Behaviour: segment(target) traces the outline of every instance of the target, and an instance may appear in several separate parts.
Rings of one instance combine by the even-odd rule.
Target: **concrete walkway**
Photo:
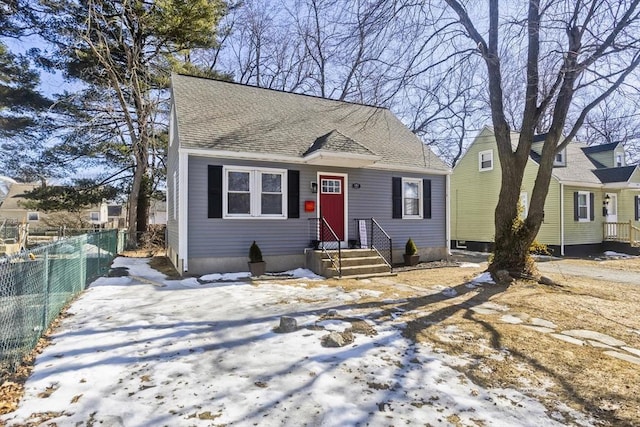
[[[617,339],[609,335],[585,329],[563,330],[558,330],[556,325],[552,322],[547,320],[531,316],[529,314],[520,312],[512,312],[508,306],[504,305],[498,305],[489,301],[474,307],[470,309],[480,315],[501,315],[500,320],[502,322],[516,325],[545,334],[548,334],[557,339],[574,345],[583,346],[589,346],[600,349],[604,355],[626,361],[640,366],[640,349],[628,346],[625,342]]]
[[[640,285],[640,273],[631,271],[627,271],[607,268],[604,266],[593,267],[583,265],[573,264],[568,260],[552,260],[554,261],[538,262],[537,265],[541,273],[550,274],[556,274],[594,278],[607,281]]]

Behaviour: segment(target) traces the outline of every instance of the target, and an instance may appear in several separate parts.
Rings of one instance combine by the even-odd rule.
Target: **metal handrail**
[[[335,232],[328,223],[324,217],[318,218],[310,218],[310,220],[318,221],[318,234],[317,236],[320,243],[318,248],[322,250],[323,253],[327,255],[333,266],[337,271],[340,278],[342,275],[342,263],[341,242],[339,238]],[[320,244],[325,241],[333,241],[325,239],[325,234],[328,230],[329,235],[327,236],[335,240],[337,244],[337,259],[335,259],[326,247],[326,245]]]
[[[367,221],[371,224],[369,228],[371,237],[368,248],[375,251],[384,261],[393,272],[393,267],[392,263],[393,257],[393,246],[391,237],[388,234],[376,220],[373,218],[369,218],[355,219],[356,225],[358,225],[359,221]],[[386,244],[384,248],[380,245],[376,245],[376,236],[382,233],[382,239]],[[359,233],[360,231],[359,226],[355,226]]]

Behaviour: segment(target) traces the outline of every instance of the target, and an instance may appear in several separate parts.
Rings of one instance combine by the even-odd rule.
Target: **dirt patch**
[[[174,279],[180,279],[181,277],[171,262],[166,256],[162,255],[157,255],[152,257],[149,263],[150,267],[151,267],[167,276],[167,279],[173,280]]]

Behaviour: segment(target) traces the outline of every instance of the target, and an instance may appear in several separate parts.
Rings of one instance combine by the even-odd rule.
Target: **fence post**
[[[371,227],[371,236],[369,244],[369,249],[373,249],[374,247],[374,227],[373,218],[370,219]]]
[[[44,334],[47,329],[48,325],[48,321],[50,301],[50,288],[49,265],[48,248],[46,248],[43,253],[44,277],[44,302],[42,324],[42,334]]]

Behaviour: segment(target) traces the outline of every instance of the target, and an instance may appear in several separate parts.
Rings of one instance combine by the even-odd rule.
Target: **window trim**
[[[578,191],[577,202],[577,214],[578,222],[590,222],[591,220],[590,216],[591,208],[590,203],[591,201],[590,192],[586,191]],[[586,211],[586,217],[580,217],[580,196],[584,194],[586,202],[584,206]]]
[[[478,167],[480,172],[493,170],[494,166],[494,162],[493,149],[489,149],[491,150],[484,150],[479,152],[478,155]],[[483,163],[483,155],[486,155],[484,154],[488,154],[490,155],[490,159],[491,165],[488,167],[484,167],[484,169],[482,165]]]
[[[621,167],[625,166],[623,153],[617,152],[615,154],[615,167]]]
[[[555,152],[553,166],[566,166],[566,149],[564,149],[560,151],[556,153]],[[560,158],[558,161],[558,156],[560,156]]]
[[[90,221],[95,222],[99,222],[100,220],[100,212],[98,211],[90,211],[89,214]],[[95,214],[96,218],[94,218],[94,214]]]
[[[420,178],[414,178],[402,177],[401,198],[402,196],[402,219],[423,219],[424,212],[423,211],[424,196],[423,191],[423,180]],[[405,213],[405,194],[404,189],[405,183],[418,183],[418,215],[411,215]]]
[[[328,194],[341,195],[343,192],[343,181],[338,179],[326,178],[322,178],[320,181],[320,193],[323,194]],[[338,185],[339,190],[340,191],[336,192],[325,191],[324,186],[324,182],[326,181],[339,182],[339,187]],[[332,188],[337,188],[333,186],[328,186],[327,189]]]
[[[40,212],[34,211],[31,211],[27,212],[27,221],[38,221],[40,220],[39,213]],[[35,218],[31,218],[31,216],[35,216]]]
[[[288,215],[288,178],[286,169],[255,167],[223,165],[222,184],[222,218],[227,219],[287,219]],[[248,214],[237,214],[228,212],[228,199],[229,191],[228,187],[229,181],[228,177],[230,172],[234,172],[249,173],[249,189],[250,205]],[[262,174],[275,174],[281,176],[281,214],[262,214],[261,210],[262,182]],[[275,193],[267,192],[266,194],[277,194]]]

